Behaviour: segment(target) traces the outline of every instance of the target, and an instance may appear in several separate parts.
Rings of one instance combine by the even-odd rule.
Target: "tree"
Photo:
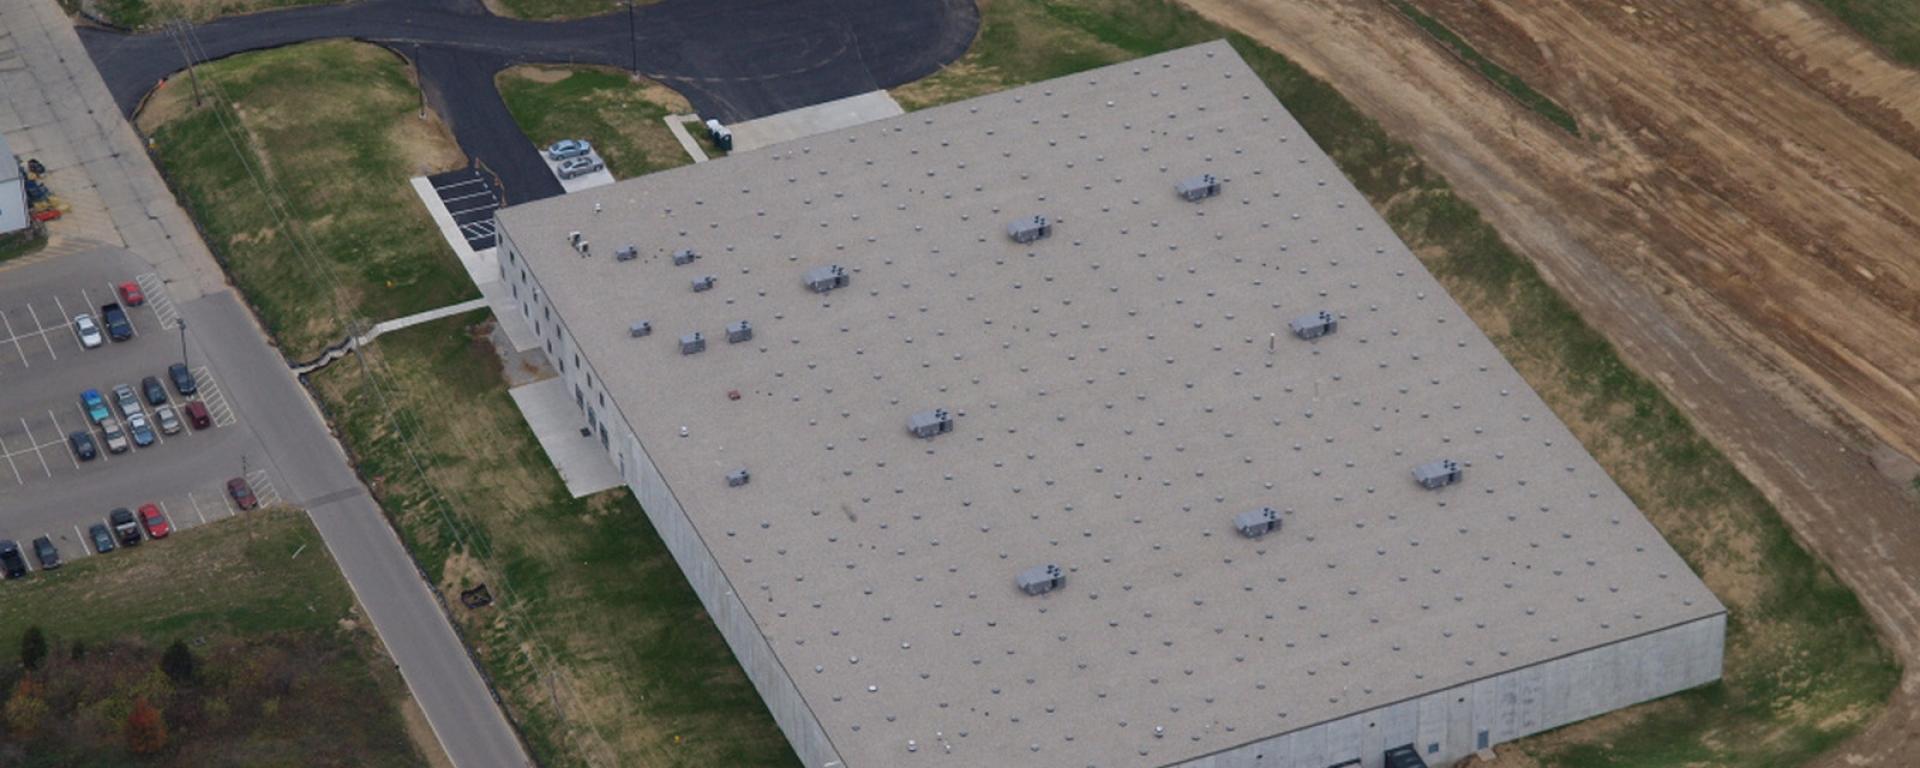
[[[42,698],[40,685],[28,676],[20,680],[4,707],[4,715],[7,727],[13,736],[22,740],[30,738],[36,734],[49,709],[47,702]]]
[[[175,685],[183,685],[191,680],[195,673],[195,660],[190,650],[183,641],[177,640],[166,649],[160,661],[161,669]]]
[[[22,636],[20,653],[21,665],[28,670],[37,670],[48,654],[48,642],[42,629],[35,625],[27,628]]]
[[[129,750],[135,754],[145,755],[158,753],[166,748],[168,739],[165,723],[161,711],[148,702],[143,696],[136,699],[125,725],[125,729]]]

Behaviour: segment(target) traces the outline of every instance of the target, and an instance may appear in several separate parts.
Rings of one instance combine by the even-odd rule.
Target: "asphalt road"
[[[477,0],[372,0],[347,6],[311,6],[220,19],[192,29],[202,60],[316,39],[347,37],[380,43],[418,61],[429,99],[452,127],[464,151],[499,175],[510,203],[558,195],[561,190],[508,115],[493,85],[493,74],[514,63],[589,63],[632,69],[681,91],[702,116],[735,122],[910,82],[963,55],[980,24],[972,0],[820,0],[800,4],[787,0],[671,0],[621,13],[565,22],[531,22],[490,16]],[[185,66],[181,47],[165,33],[132,34],[82,27],[79,34],[123,113],[131,117],[152,87]]]

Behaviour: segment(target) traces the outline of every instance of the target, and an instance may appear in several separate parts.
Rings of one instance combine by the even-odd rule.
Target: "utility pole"
[[[637,52],[637,28],[633,0],[626,0],[630,31],[630,71],[638,77]]]
[[[202,105],[202,95],[194,64],[193,57],[186,44],[187,34],[186,25],[189,23],[184,20],[177,19],[171,27],[176,44],[181,50],[194,92],[194,101],[196,108]]]
[[[175,319],[179,330],[182,350],[182,366],[188,366],[189,374],[191,370],[188,364],[188,352],[186,334],[186,323],[183,317]]]

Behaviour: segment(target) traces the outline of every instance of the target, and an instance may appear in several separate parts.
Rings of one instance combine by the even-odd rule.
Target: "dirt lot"
[[[1920,742],[1920,519],[1906,485],[1920,453],[1920,263],[1911,255],[1920,227],[1920,75],[1892,66],[1833,22],[1790,1],[1728,0],[1638,5],[1567,0],[1417,0],[1418,5],[1576,115],[1583,135],[1576,139],[1525,111],[1376,0],[1185,0],[1198,11],[1261,40],[1326,80],[1436,166],[1616,344],[1632,364],[1655,379],[1773,500],[1798,533],[1854,587],[1910,671],[1885,718],[1824,761],[1831,765],[1900,765]]]

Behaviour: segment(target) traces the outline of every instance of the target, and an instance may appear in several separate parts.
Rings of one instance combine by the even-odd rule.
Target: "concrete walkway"
[[[773,145],[903,114],[903,108],[884,90],[876,90],[730,125],[734,138],[733,152],[747,152]]]
[[[517,312],[502,277],[496,247],[477,251],[471,248],[452,217],[426,177],[416,177],[411,180],[413,187],[446,241],[465,267],[470,278],[492,307],[497,321],[515,350],[522,352],[538,347],[539,343],[525,317]]]
[[[377,323],[366,333],[356,338],[356,343],[363,345],[373,341],[385,333],[452,316],[489,308],[489,300],[484,297]]]
[[[699,123],[703,122],[698,115],[667,115],[663,119],[670,130],[686,152],[691,156],[696,163],[702,163],[710,160],[703,149],[687,130],[685,126],[688,122]]]
[[[584,416],[563,379],[556,377],[510,389],[509,393],[574,498],[579,498],[623,485],[619,470],[611,463],[606,449],[596,437],[582,433]]]

